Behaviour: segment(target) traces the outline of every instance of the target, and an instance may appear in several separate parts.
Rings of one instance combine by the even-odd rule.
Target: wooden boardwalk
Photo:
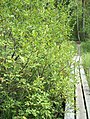
[[[90,89],[88,85],[87,79],[86,78],[84,69],[82,65],[82,61],[80,55],[77,55],[77,57],[76,55],[74,59],[77,63],[78,61],[78,66],[75,67],[75,73],[74,71],[77,81],[77,86],[76,84],[75,88],[74,97],[76,97],[72,99],[74,100],[73,103],[74,107],[70,108],[70,111],[69,112],[65,114],[65,118],[63,119],[90,119]],[[66,105],[66,109],[67,111],[67,107]],[[80,54],[80,51],[79,52]]]
[[[85,73],[83,66],[82,65],[81,66],[82,62],[80,58],[80,64],[81,62],[80,67],[80,74],[81,82],[83,93],[83,97],[86,111],[87,119],[90,119],[90,89],[88,85],[88,84]]]
[[[76,72],[78,76],[77,78],[78,78],[77,84],[76,87],[76,111],[77,109],[76,114],[76,119],[87,119],[86,111],[84,101],[83,93],[81,80],[80,73],[80,69],[79,68],[81,67],[78,67],[78,72]]]

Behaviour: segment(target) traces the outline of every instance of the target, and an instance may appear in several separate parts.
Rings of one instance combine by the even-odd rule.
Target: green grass
[[[84,68],[86,73],[87,79],[89,85],[90,87],[90,53],[88,51],[85,55],[85,53],[82,55],[83,63]]]
[[[82,42],[81,45],[81,49],[82,53],[85,53],[90,52],[90,41],[85,41],[87,42]]]
[[[83,65],[86,73],[87,79],[89,86],[90,88],[90,41],[85,41],[87,42],[82,42],[81,45],[81,50],[83,62]]]

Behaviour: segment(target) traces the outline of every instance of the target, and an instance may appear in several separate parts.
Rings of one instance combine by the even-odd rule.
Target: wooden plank
[[[86,108],[87,114],[87,118],[90,119],[90,89],[88,85],[88,83],[86,77],[85,72],[82,65],[81,64],[80,66],[80,72],[82,84],[83,90],[85,101]],[[80,58],[80,63],[82,64],[82,60]]]
[[[69,111],[67,114],[66,112],[65,119],[90,119],[90,90],[88,86],[87,79],[86,81],[85,73],[83,69],[82,65],[80,65],[80,75],[79,74],[79,69],[77,69],[76,67],[75,72],[76,77],[78,75],[77,79],[78,78],[78,83],[76,87],[76,108],[78,108],[78,110],[76,114],[76,118],[75,116],[74,109],[69,109],[68,105],[66,106],[66,110],[70,110]],[[80,46],[77,48],[79,48],[78,52],[79,50],[79,52],[78,56],[75,56],[73,60],[77,62],[79,62],[79,60],[81,64],[80,50]],[[79,77],[81,75],[81,79]],[[73,65],[72,68],[73,70]],[[80,80],[82,79],[82,81]],[[74,75],[74,72],[73,73]]]
[[[77,81],[76,90],[76,119],[87,119],[86,116],[86,112],[84,102],[82,88],[80,78],[79,72],[79,68],[78,65],[75,69],[75,73]],[[79,62],[80,62],[80,57],[79,55],[76,61]]]
[[[66,111],[64,118],[65,119],[74,119],[74,104],[72,108],[69,103],[68,105],[67,103],[66,107],[65,111]]]
[[[79,79],[76,89],[76,111],[77,109],[76,114],[76,119],[87,119],[86,116],[86,112],[83,98],[83,96],[81,84]]]

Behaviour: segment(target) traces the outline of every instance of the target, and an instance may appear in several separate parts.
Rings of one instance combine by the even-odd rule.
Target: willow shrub
[[[72,46],[68,40],[71,34],[71,30],[70,23],[71,17],[69,17],[69,11],[65,9],[63,5],[58,5],[58,9],[54,5],[54,1],[52,0],[47,1],[43,0],[42,1],[38,0],[1,0],[0,10],[1,18],[1,26],[0,33],[1,31],[0,46],[0,82],[1,80],[0,87],[0,118],[3,119],[54,119],[63,117],[65,102],[72,97],[73,89],[73,81],[70,80],[71,76],[70,65],[72,61],[73,54],[74,54]]]

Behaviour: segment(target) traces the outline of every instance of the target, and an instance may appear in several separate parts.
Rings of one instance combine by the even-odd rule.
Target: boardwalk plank
[[[76,119],[87,119],[86,116],[86,112],[84,103],[83,96],[82,89],[80,81],[79,81],[77,85],[76,92],[76,107],[77,111],[76,115]]]
[[[74,107],[74,100],[73,103],[72,110],[70,106],[69,108],[69,104],[66,105],[66,111],[70,111],[65,114],[65,118],[63,119],[86,119],[90,119],[90,89],[87,82],[84,70],[82,64],[81,57],[79,56],[75,56],[74,59],[77,63],[78,62],[80,61],[80,65],[78,69],[77,66],[74,73],[74,69],[72,73],[74,74],[75,72],[76,77],[78,80],[78,82],[76,88],[76,109],[78,109],[76,113],[76,118],[75,118]],[[73,68],[75,66],[72,66],[72,70]]]
[[[86,106],[88,119],[90,119],[90,91],[87,80],[85,74],[85,72],[82,65],[81,65],[80,66],[80,72],[82,83],[84,94],[84,95]],[[82,64],[82,62],[80,58],[80,63]]]

